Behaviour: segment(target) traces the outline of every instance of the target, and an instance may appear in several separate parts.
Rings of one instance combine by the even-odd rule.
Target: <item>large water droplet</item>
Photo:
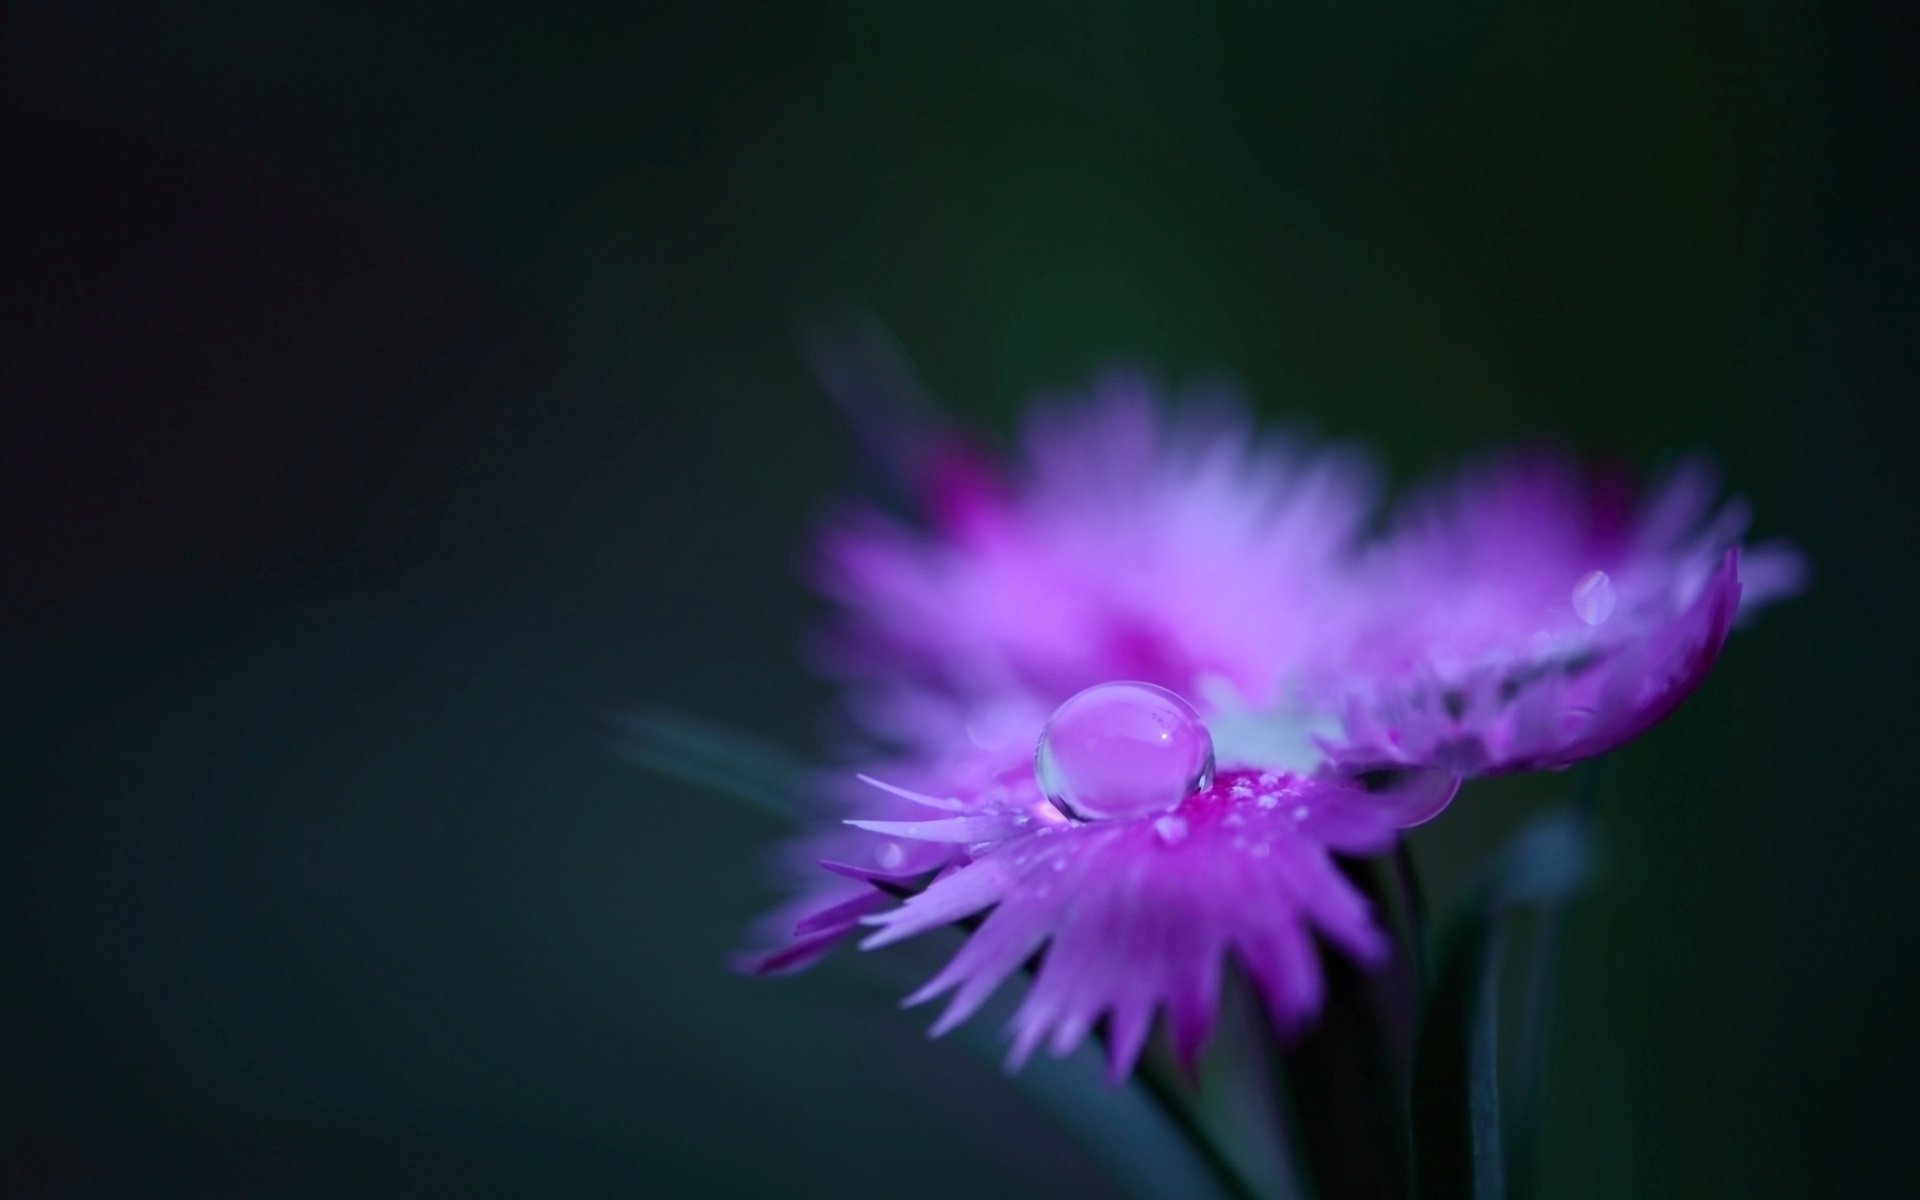
[[[1617,599],[1613,583],[1604,571],[1595,570],[1582,577],[1572,589],[1572,605],[1579,618],[1589,625],[1597,626],[1605,622],[1614,611]]]
[[[1113,682],[1086,689],[1059,706],[1044,728],[1036,751],[1035,771],[1041,790],[1058,809],[1070,817],[1085,820],[1130,817],[1168,810],[1212,782],[1214,763],[1212,737],[1194,708],[1172,691],[1144,682]]]

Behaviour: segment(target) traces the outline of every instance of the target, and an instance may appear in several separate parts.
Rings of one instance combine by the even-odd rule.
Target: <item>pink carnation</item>
[[[1323,999],[1316,938],[1363,964],[1378,963],[1388,943],[1335,857],[1376,854],[1445,806],[1463,777],[1571,765],[1647,731],[1700,684],[1738,618],[1795,589],[1804,569],[1790,548],[1742,548],[1746,515],[1699,465],[1681,468],[1641,496],[1546,453],[1495,462],[1406,499],[1371,536],[1378,500],[1361,459],[1258,436],[1234,409],[1215,402],[1172,417],[1137,378],[1118,377],[1086,399],[1037,409],[1010,464],[996,465],[952,437],[921,456],[922,521],[912,524],[863,507],[844,510],[824,532],[817,577],[839,610],[822,650],[872,751],[869,787],[829,784],[841,820],[801,850],[829,867],[799,904],[779,912],[752,970],[792,969],[864,926],[870,948],[964,921],[978,924],[951,963],[911,1000],[953,995],[935,1031],[953,1027],[1024,966],[1039,963],[1013,1024],[1015,1064],[1043,1045],[1062,1054],[1102,1027],[1115,1076],[1131,1070],[1157,1013],[1165,1015],[1175,1052],[1190,1061],[1210,1033],[1221,973],[1230,959],[1246,970],[1283,1035],[1313,1019]]]

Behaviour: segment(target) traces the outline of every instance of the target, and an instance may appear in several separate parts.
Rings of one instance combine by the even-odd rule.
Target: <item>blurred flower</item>
[[[921,436],[911,460],[919,521],[851,507],[826,526],[817,580],[840,610],[820,649],[868,746],[868,788],[833,780],[823,789],[846,822],[801,848],[833,872],[767,927],[772,947],[744,964],[760,971],[803,966],[864,924],[870,948],[953,923],[977,923],[963,949],[912,1001],[954,992],[936,1032],[963,1021],[1010,975],[1037,960],[1033,982],[1013,1020],[1015,1064],[1044,1044],[1064,1054],[1099,1027],[1116,1077],[1132,1069],[1157,1011],[1166,1013],[1175,1053],[1190,1061],[1208,1036],[1226,958],[1240,962],[1284,1035],[1312,1018],[1323,1000],[1316,934],[1364,965],[1379,961],[1387,942],[1334,856],[1375,854],[1447,804],[1463,776],[1571,765],[1646,731],[1700,684],[1737,617],[1794,590],[1804,570],[1791,549],[1741,549],[1745,509],[1717,501],[1717,482],[1703,466],[1682,467],[1641,496],[1548,453],[1496,461],[1408,499],[1371,535],[1377,492],[1361,457],[1263,438],[1222,398],[1195,396],[1175,419],[1137,378],[1115,377],[1088,399],[1036,409],[1012,465],[999,466],[955,437]]]

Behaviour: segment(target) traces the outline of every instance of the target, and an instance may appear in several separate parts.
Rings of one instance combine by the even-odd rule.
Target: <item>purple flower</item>
[[[1804,569],[1788,547],[1741,548],[1746,516],[1702,466],[1680,468],[1641,495],[1547,453],[1495,462],[1405,500],[1371,536],[1377,494],[1359,457],[1258,437],[1230,405],[1208,399],[1171,418],[1136,378],[1105,381],[1090,399],[1037,409],[1012,463],[1001,468],[952,437],[917,456],[921,523],[853,507],[828,524],[817,577],[840,611],[821,648],[866,744],[864,784],[839,775],[822,786],[840,820],[796,853],[826,866],[802,900],[769,918],[770,948],[744,965],[769,972],[803,966],[861,927],[871,948],[954,923],[976,924],[962,950],[911,1002],[952,994],[936,1033],[966,1019],[1009,976],[1039,962],[1013,1023],[1014,1065],[1043,1045],[1064,1054],[1101,1027],[1115,1078],[1132,1069],[1157,1012],[1165,1015],[1175,1054],[1190,1062],[1209,1034],[1226,960],[1240,963],[1284,1036],[1316,1015],[1324,992],[1316,937],[1365,965],[1384,957],[1388,942],[1334,856],[1376,854],[1447,805],[1462,777],[1568,766],[1646,732],[1701,683],[1736,619],[1796,589]]]

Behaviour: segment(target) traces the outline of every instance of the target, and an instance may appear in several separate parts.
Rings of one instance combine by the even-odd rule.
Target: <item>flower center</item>
[[[1211,785],[1215,769],[1212,736],[1193,707],[1172,691],[1144,682],[1111,682],[1087,688],[1057,708],[1041,733],[1035,756],[1035,772],[1040,788],[1054,806],[1072,819],[1087,820],[1133,817],[1172,809],[1188,796]]]

